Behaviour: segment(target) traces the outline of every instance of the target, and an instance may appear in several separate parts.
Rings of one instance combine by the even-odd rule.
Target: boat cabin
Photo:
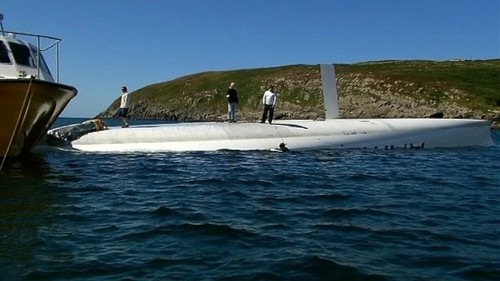
[[[0,35],[0,79],[6,78],[10,79],[17,78],[28,78],[33,77],[42,80],[53,82],[55,81],[42,54],[43,51],[40,47],[40,40],[45,36],[30,34],[9,32],[9,33],[2,32]],[[25,41],[16,38],[18,35],[36,37],[37,46]],[[47,48],[48,49],[58,44],[60,40],[56,38],[48,38],[57,41]]]

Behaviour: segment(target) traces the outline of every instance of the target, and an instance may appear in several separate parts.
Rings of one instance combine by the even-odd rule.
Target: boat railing
[[[62,39],[55,37],[37,34],[32,33],[18,32],[2,30],[3,35],[7,37],[11,37],[23,36],[30,38],[32,40],[36,40],[36,48],[37,52],[36,55],[36,59],[37,77],[40,77],[41,68],[43,57],[41,54],[44,52],[54,48],[55,50],[55,66],[56,82],[59,82],[60,64],[60,58],[59,60],[60,52],[60,47],[59,45]],[[48,47],[42,47],[42,40],[47,41],[48,39]],[[28,40],[25,41],[29,42]]]

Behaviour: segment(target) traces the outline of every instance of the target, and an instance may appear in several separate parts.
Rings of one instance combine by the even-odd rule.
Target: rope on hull
[[[34,78],[30,78],[30,81],[24,98],[23,105],[19,113],[14,130],[12,134],[8,145],[3,157],[2,161],[0,165],[0,171],[1,171],[3,167],[11,148],[13,142],[15,137],[18,133],[19,130],[24,124],[27,114],[31,99],[30,91],[33,79]],[[20,127],[19,125],[21,121],[21,125]],[[21,116],[22,118],[22,122],[21,120]]]

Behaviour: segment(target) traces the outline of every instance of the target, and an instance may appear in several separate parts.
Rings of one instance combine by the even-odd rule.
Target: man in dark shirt
[[[237,91],[235,87],[235,83],[233,81],[230,85],[226,96],[228,100],[228,116],[229,122],[236,122],[236,115],[238,108],[238,100]]]

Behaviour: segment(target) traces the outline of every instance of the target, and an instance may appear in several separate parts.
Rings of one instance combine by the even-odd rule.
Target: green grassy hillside
[[[447,117],[470,117],[496,120],[500,106],[500,60],[467,61],[384,61],[336,65],[336,70],[341,112],[344,117],[354,118],[385,117],[421,117],[436,111],[444,112]],[[319,65],[292,65],[271,68],[208,72],[199,73],[160,83],[146,86],[131,93],[132,102],[131,111],[133,117],[145,119],[184,120],[224,120],[227,109],[225,94],[230,81],[236,83],[240,101],[240,119],[253,120],[260,114],[262,95],[268,85],[276,85],[279,96],[279,103],[277,107],[277,118],[320,118],[323,114],[323,101]],[[118,106],[118,99],[99,117],[111,117]]]
[[[445,61],[441,62],[429,61],[399,61],[380,63],[368,63],[352,65],[347,67],[347,71],[370,74],[380,78],[386,78],[390,83],[398,80],[407,81],[412,81],[414,84],[412,88],[407,88],[405,92],[410,96],[430,100],[436,100],[440,101],[446,99],[445,92],[450,89],[457,89],[467,94],[467,98],[458,101],[459,104],[466,106],[472,109],[491,109],[500,106],[500,60],[487,60],[483,61]],[[435,90],[431,92],[425,92],[418,96],[417,88],[432,86]]]

